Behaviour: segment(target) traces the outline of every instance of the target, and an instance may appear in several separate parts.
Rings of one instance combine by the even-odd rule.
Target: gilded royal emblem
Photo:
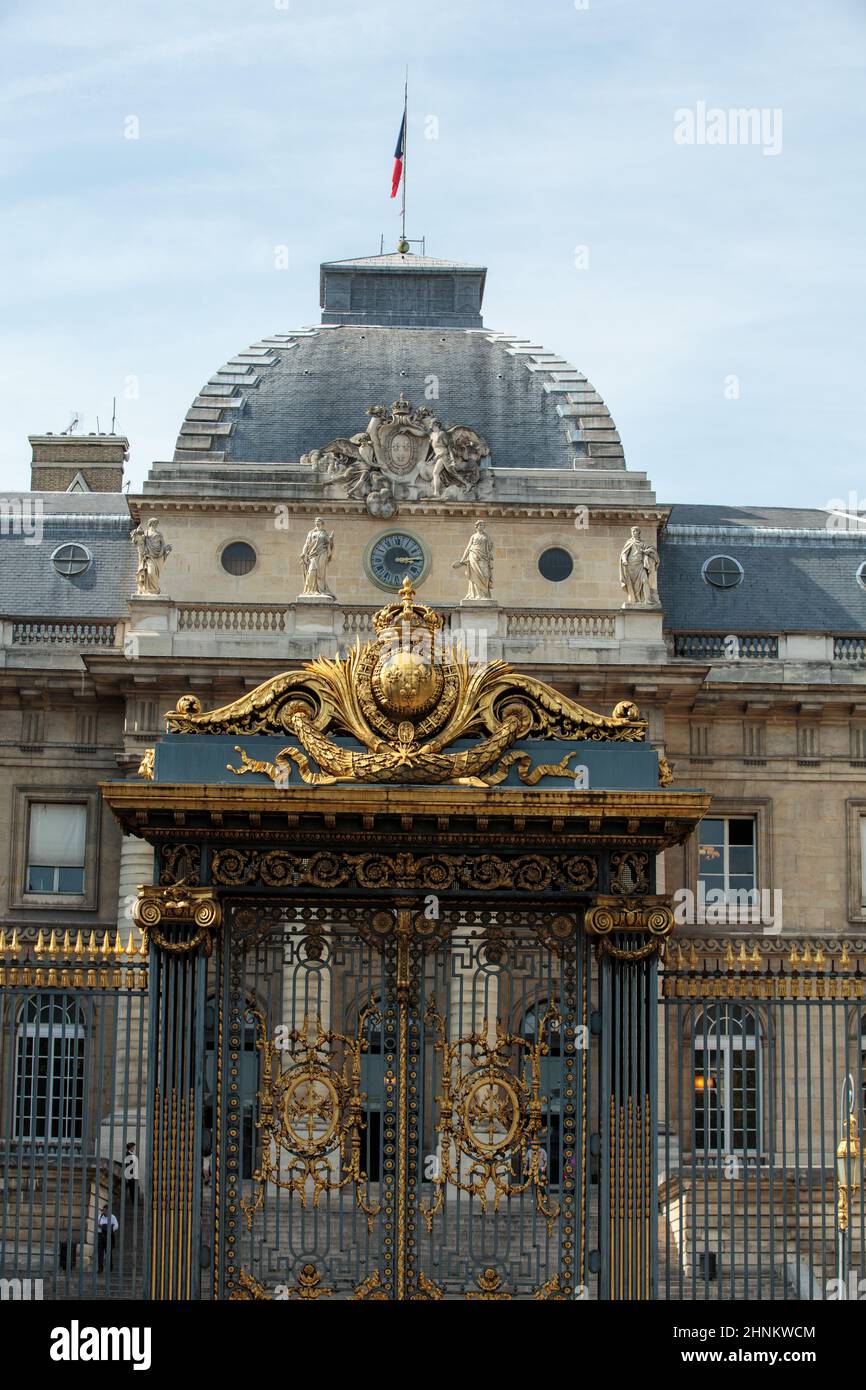
[[[398,600],[385,606],[374,618],[376,639],[362,646],[358,642],[345,658],[317,658],[298,670],[273,678],[232,704],[205,714],[186,697],[166,718],[168,731],[240,735],[289,734],[295,738],[270,760],[257,759],[238,744],[239,763],[227,765],[234,774],[263,773],[278,785],[289,785],[294,767],[307,785],[323,785],[337,782],[498,784],[513,763],[522,782],[531,785],[544,776],[571,777],[578,750],[571,749],[555,763],[534,766],[528,753],[510,748],[521,740],[540,739],[643,742],[647,725],[632,702],[620,702],[609,717],[594,713],[544,683],[514,671],[504,660],[473,667],[465,651],[442,641],[443,617],[416,600],[411,581],[405,580]],[[469,746],[451,748],[460,739]],[[348,747],[345,735],[358,745]]]
[[[560,1210],[548,1190],[544,1111],[545,1099],[541,1093],[542,1059],[551,1052],[551,1033],[559,1034],[563,1022],[555,1008],[549,1008],[541,1021],[537,1042],[507,1031],[499,1020],[484,1019],[481,1029],[449,1041],[444,1018],[431,1002],[425,1018],[436,1034],[435,1050],[441,1058],[441,1093],[437,1095],[440,1155],[432,1203],[420,1207],[428,1232],[432,1231],[435,1215],[442,1210],[449,1185],[477,1198],[482,1213],[497,1212],[502,1202],[522,1193],[533,1195],[536,1209],[551,1231]]]
[[[367,1200],[367,1176],[362,1169],[363,1095],[361,1088],[361,1059],[368,1046],[368,1023],[378,1021],[378,1014],[370,1008],[361,1011],[355,1037],[324,1029],[320,1019],[304,1018],[302,1028],[287,1030],[282,1044],[270,1040],[265,1018],[260,1010],[252,1010],[257,1026],[257,1045],[261,1058],[261,1084],[257,1125],[262,1139],[261,1161],[253,1176],[254,1198],[240,1201],[250,1229],[256,1212],[262,1207],[269,1184],[296,1194],[302,1206],[318,1207],[322,1193],[336,1192],[352,1183],[357,1205],[366,1217],[370,1230],[380,1209]]]

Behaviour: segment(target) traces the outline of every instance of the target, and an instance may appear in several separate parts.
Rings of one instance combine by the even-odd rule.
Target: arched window
[[[16,1101],[15,1132],[19,1143],[70,1144],[82,1139],[84,1112],[86,1028],[84,1013],[76,1000],[65,994],[34,994],[26,999],[20,1011],[16,1042]]]
[[[761,1040],[759,1022],[754,1008],[738,1003],[725,1003],[709,1006],[696,1015],[693,1037],[694,1116],[693,1131],[695,1153],[756,1155],[759,1149],[761,1129]]]

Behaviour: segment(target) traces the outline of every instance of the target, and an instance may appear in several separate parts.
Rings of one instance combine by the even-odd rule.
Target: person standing
[[[113,1261],[113,1245],[114,1237],[120,1227],[117,1218],[113,1213],[109,1213],[108,1207],[104,1205],[98,1219],[98,1272],[103,1272],[107,1248],[109,1252],[109,1268],[111,1269]]]

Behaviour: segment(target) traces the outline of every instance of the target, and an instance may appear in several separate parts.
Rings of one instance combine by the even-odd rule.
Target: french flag
[[[391,198],[396,197],[400,184],[403,172],[405,155],[406,111],[404,105],[404,111],[394,155],[394,163],[392,177]]]

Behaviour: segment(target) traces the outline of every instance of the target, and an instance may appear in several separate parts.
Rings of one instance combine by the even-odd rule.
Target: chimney
[[[53,492],[122,492],[123,466],[129,455],[129,440],[123,436],[90,433],[86,435],[66,434],[33,435],[28,437],[32,450],[31,473],[31,490]]]

